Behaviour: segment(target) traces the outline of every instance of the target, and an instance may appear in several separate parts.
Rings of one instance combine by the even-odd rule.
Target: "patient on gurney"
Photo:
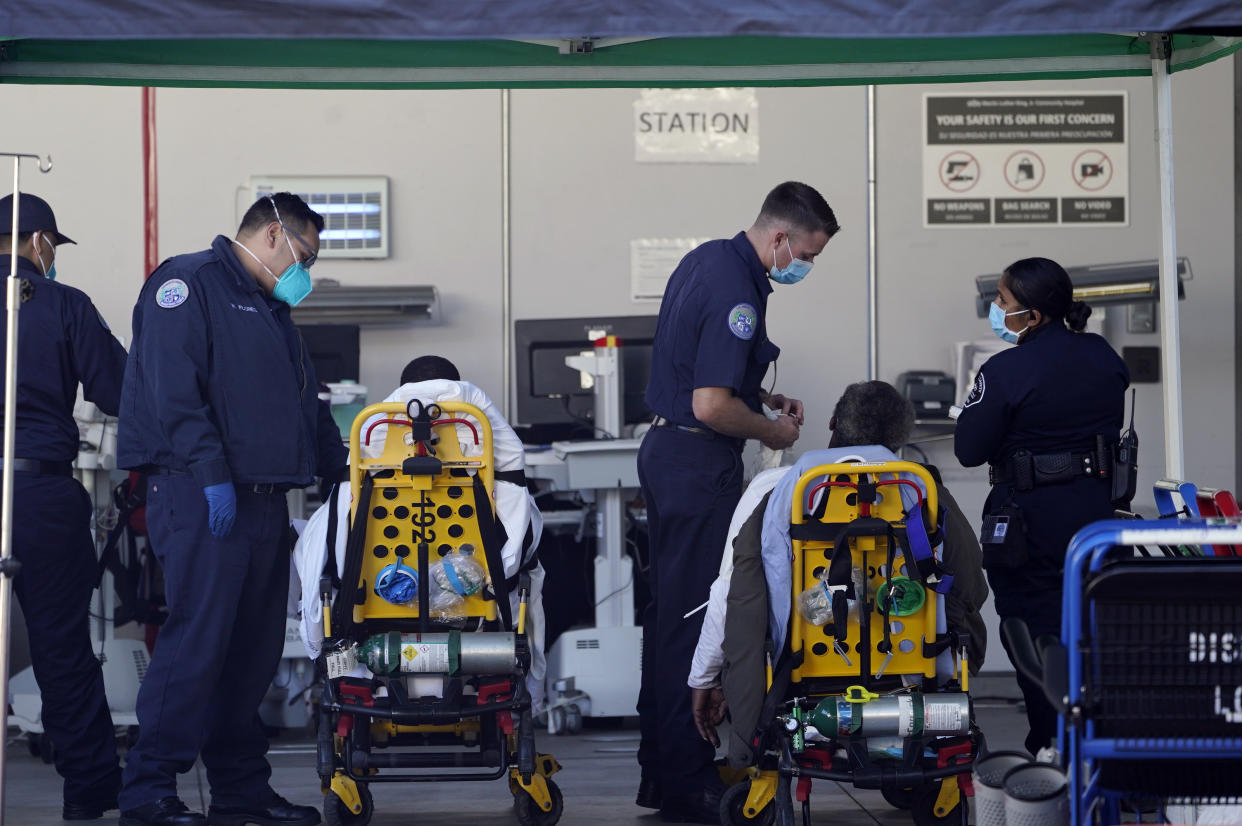
[[[808,451],[794,466],[763,471],[752,480],[734,512],[718,579],[713,585],[689,678],[696,724],[703,738],[719,747],[716,728],[729,710],[733,725],[728,747],[730,765],[741,769],[754,761],[748,738],[758,721],[765,691],[765,640],[771,637],[776,653],[784,649],[792,598],[789,516],[794,485],[805,471],[818,465],[855,461],[871,462],[900,461],[894,452],[908,441],[914,418],[913,406],[888,383],[872,381],[850,385],[836,404],[829,427],[832,433],[828,449]],[[970,673],[976,673],[984,660],[987,630],[978,612],[989,594],[983,574],[981,551],[972,527],[939,478],[938,470],[928,467],[938,484],[938,498],[944,509],[943,544],[936,554],[954,577],[951,590],[944,601],[948,630],[970,633]]]
[[[497,514],[507,537],[501,551],[505,578],[514,581],[521,572],[530,575],[530,588],[526,618],[531,657],[527,680],[534,714],[541,713],[545,695],[543,683],[546,670],[542,592],[544,572],[535,553],[542,533],[542,517],[522,479],[525,465],[523,444],[495,405],[479,387],[462,380],[455,365],[440,356],[424,356],[411,361],[402,372],[401,385],[383,401],[407,403],[415,398],[426,404],[437,402],[464,402],[479,408],[489,420],[493,435],[493,458],[496,470],[495,501]],[[318,583],[326,563],[329,543],[334,549],[336,571],[343,571],[351,494],[349,482],[342,482],[336,492],[311,517],[298,540],[293,557],[297,575],[290,583],[301,617],[301,635],[309,657],[318,657],[323,639],[323,609]],[[368,458],[376,458],[382,453],[388,425],[378,423],[362,453]],[[464,425],[456,425],[464,455],[477,455],[478,450]],[[519,597],[516,588],[509,588],[512,615],[517,616]],[[335,536],[329,541],[329,524],[335,521]]]

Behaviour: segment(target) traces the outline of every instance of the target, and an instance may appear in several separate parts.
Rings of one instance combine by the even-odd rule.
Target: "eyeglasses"
[[[281,222],[281,227],[290,234],[308,250],[310,250],[308,257],[301,262],[307,269],[311,268],[317,260],[318,255],[307,241],[297,232]]]

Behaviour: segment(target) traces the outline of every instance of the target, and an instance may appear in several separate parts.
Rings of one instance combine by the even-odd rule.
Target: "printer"
[[[950,407],[956,403],[956,381],[946,373],[941,371],[914,370],[901,373],[897,379],[896,387],[903,397],[910,401],[914,408],[917,419],[950,419]]]

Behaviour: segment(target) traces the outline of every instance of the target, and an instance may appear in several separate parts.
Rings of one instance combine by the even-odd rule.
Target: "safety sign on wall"
[[[924,94],[924,227],[1029,226],[1124,226],[1129,222],[1127,97],[1125,92],[1039,93],[1018,94]]]
[[[754,88],[721,88],[717,89],[643,89],[634,105],[635,160],[639,162],[706,163],[757,163],[759,152],[758,100]]]

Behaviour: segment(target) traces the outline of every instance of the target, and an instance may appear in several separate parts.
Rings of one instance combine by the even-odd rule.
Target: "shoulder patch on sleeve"
[[[749,340],[753,338],[757,327],[757,314],[755,308],[750,303],[739,303],[728,312],[728,325],[730,332],[738,338],[744,340]]]
[[[189,287],[182,279],[174,278],[166,281],[157,289],[155,298],[158,306],[167,309],[175,308],[185,302],[189,295]]]
[[[962,407],[965,408],[975,405],[983,400],[986,388],[986,383],[984,373],[980,370],[976,376],[973,386]]]

